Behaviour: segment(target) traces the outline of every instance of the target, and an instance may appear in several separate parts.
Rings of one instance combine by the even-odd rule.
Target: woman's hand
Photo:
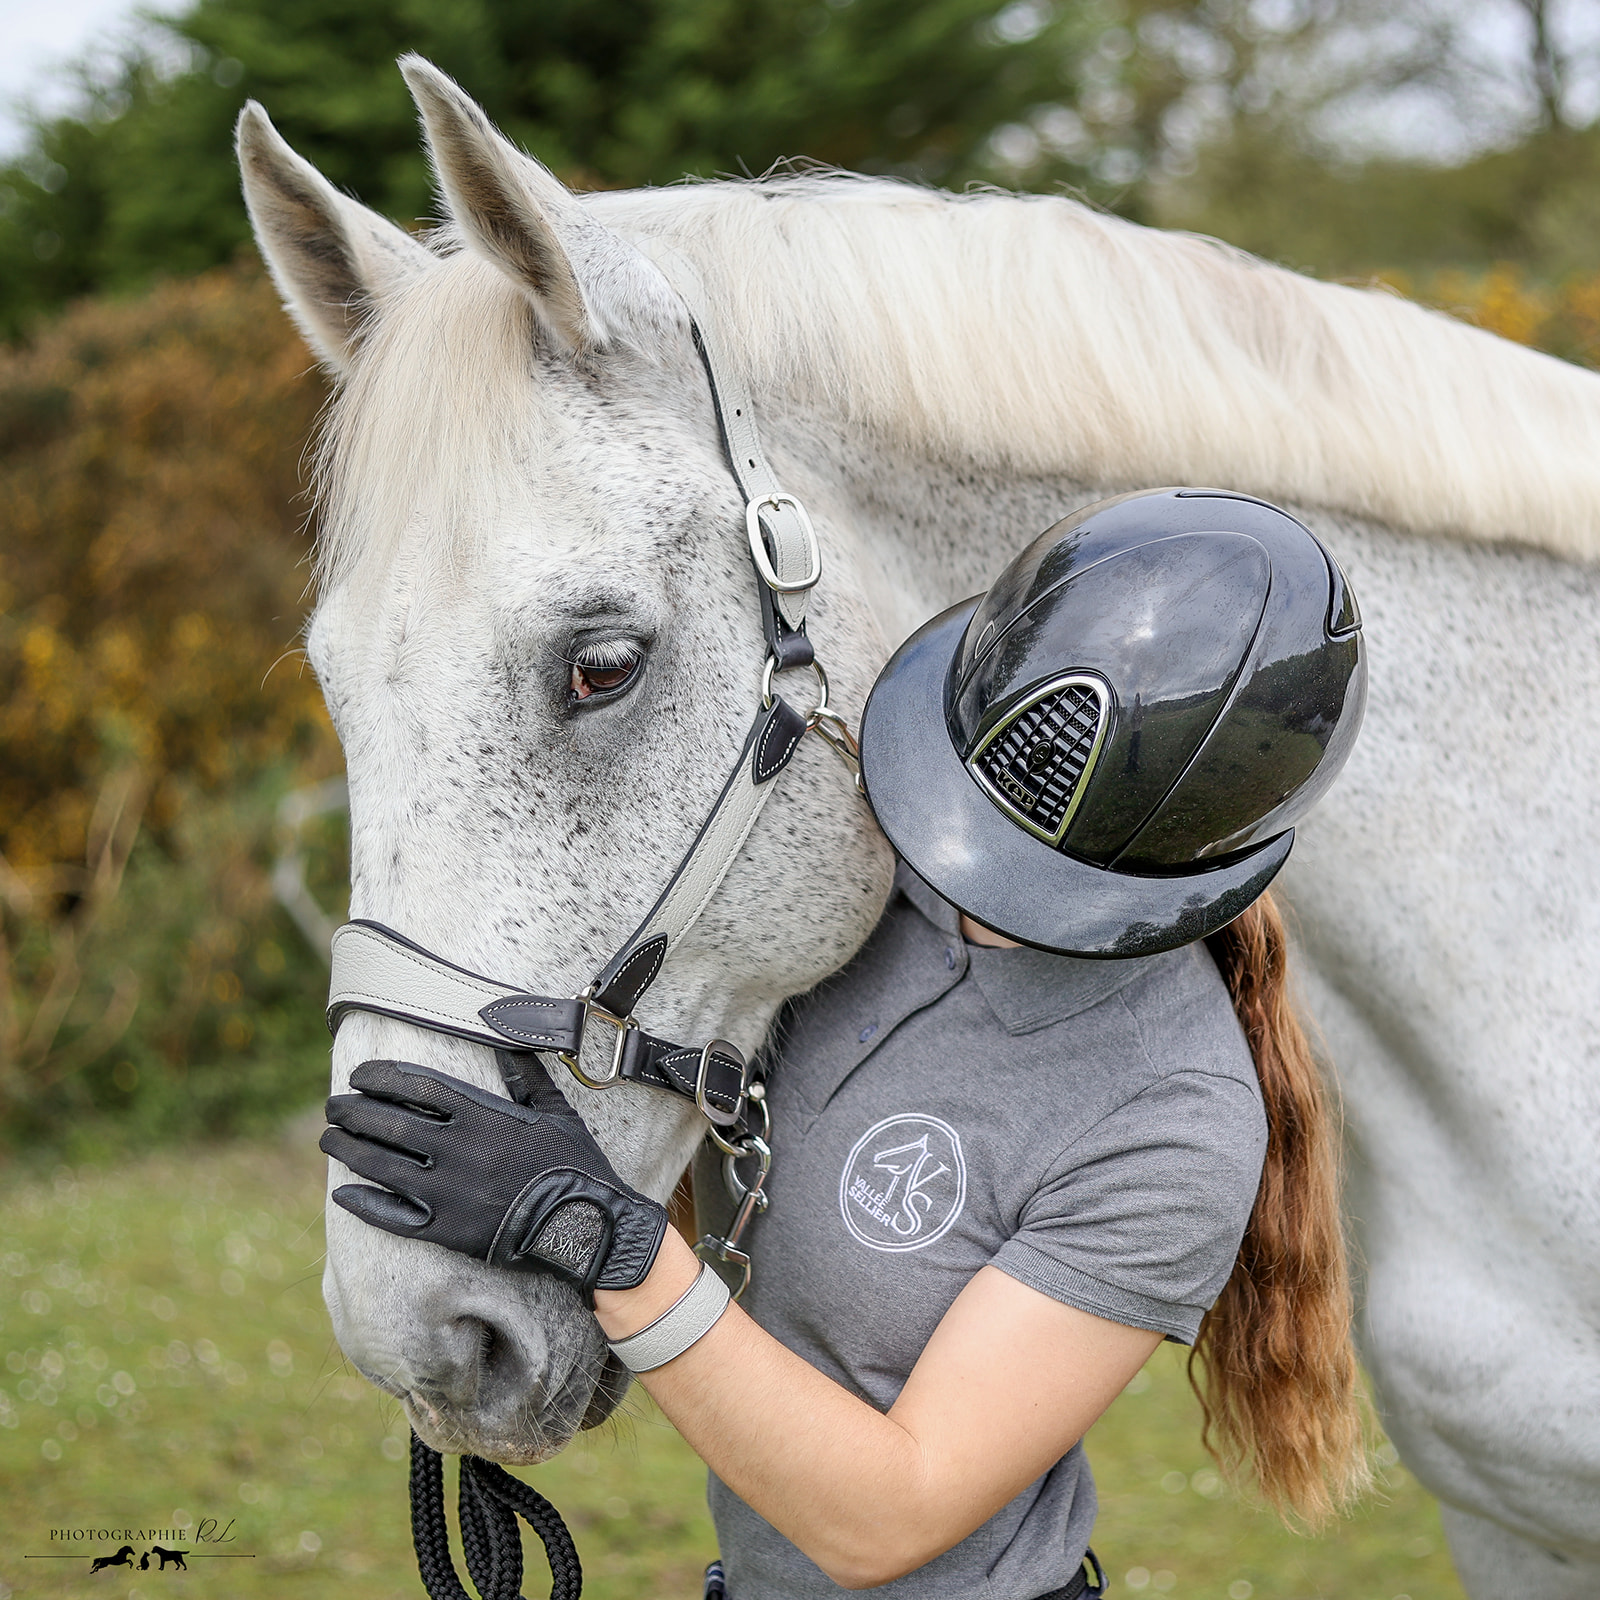
[[[1085,1433],[1161,1342],[1161,1334],[1092,1317],[986,1266],[972,1279],[945,1315],[887,1416],[834,1383],[732,1306],[696,1345],[639,1380],[718,1477],[844,1588],[869,1588],[915,1570],[968,1536],[1058,1461]],[[699,1265],[685,1243],[673,1233],[644,1284],[628,1292],[596,1292],[596,1313],[609,1339],[625,1338],[665,1310],[692,1284]]]
[[[330,1097],[321,1150],[383,1188],[343,1184],[331,1197],[355,1216],[394,1233],[436,1243],[502,1267],[552,1272],[586,1288],[630,1289],[646,1280],[668,1226],[665,1209],[622,1183],[576,1113],[543,1073],[530,1074],[535,1104],[522,1105],[422,1066],[393,1060],[363,1062],[350,1077],[355,1093]]]

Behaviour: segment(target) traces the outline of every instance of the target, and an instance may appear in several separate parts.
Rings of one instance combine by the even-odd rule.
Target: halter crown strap
[[[745,500],[751,554],[761,581],[760,592],[769,645],[780,667],[808,665],[812,657],[804,631],[809,592],[821,576],[821,558],[815,532],[803,505],[780,485],[762,450],[754,403],[736,363],[727,358],[695,267],[673,246],[657,237],[635,241],[686,304],[715,407],[727,462]]]

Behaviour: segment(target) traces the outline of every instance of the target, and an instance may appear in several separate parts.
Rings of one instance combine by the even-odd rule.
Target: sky
[[[19,99],[37,99],[49,107],[63,104],[63,90],[50,84],[50,69],[111,38],[134,19],[135,0],[0,0],[0,155],[15,151],[21,139],[21,128],[14,110]]]

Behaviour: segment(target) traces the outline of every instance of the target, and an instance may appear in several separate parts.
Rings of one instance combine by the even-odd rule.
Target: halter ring
[[[817,704],[808,715],[808,727],[818,717],[832,716],[828,709],[829,685],[827,676],[819,661],[814,659],[807,665],[814,674],[818,685],[819,696]],[[768,709],[773,703],[772,681],[778,668],[776,655],[769,654],[764,665],[761,683],[761,695],[763,707]]]
[[[577,997],[584,1007],[584,1036],[589,1021],[596,1018],[617,1030],[609,1074],[599,1078],[592,1077],[581,1065],[582,1037],[577,1052],[558,1052],[558,1058],[581,1084],[593,1090],[605,1090],[620,1082],[623,1058],[629,1033],[638,1031],[639,1024],[633,1016],[619,1016],[598,1005],[593,998],[595,990],[592,985]]]

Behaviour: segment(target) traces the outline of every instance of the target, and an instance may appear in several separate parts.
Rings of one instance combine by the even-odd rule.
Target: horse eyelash
[[[633,641],[621,638],[595,641],[584,645],[566,658],[570,666],[602,670],[626,668],[643,660],[643,649]]]

